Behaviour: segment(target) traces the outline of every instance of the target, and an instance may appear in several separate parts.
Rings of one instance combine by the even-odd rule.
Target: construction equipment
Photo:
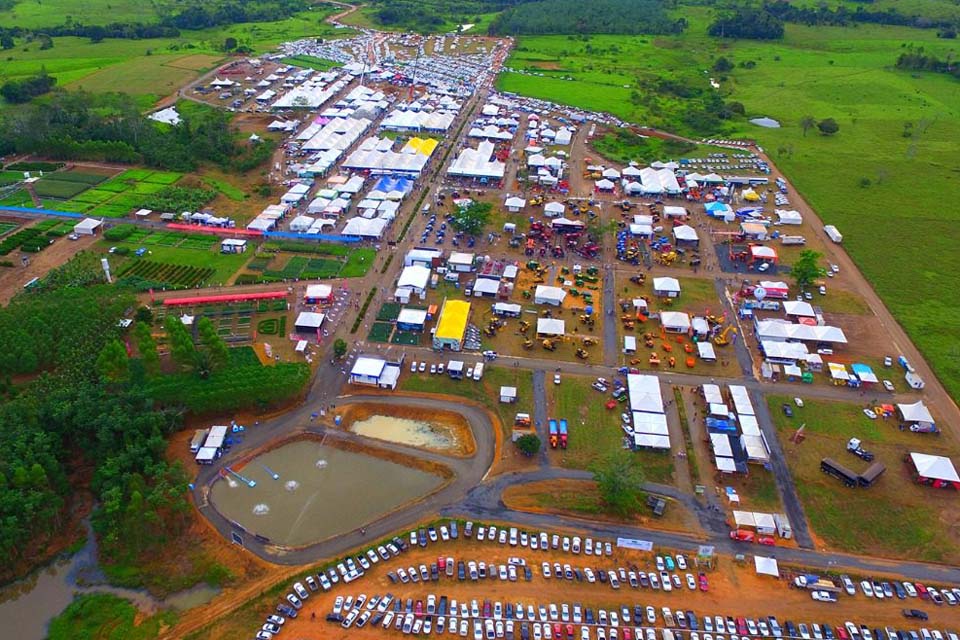
[[[598,343],[597,339],[590,337],[584,337],[583,336],[582,341],[583,346],[590,346],[595,345]]]
[[[531,199],[529,203],[532,206],[538,206],[543,205],[544,201],[544,197],[542,194],[538,194]]]
[[[731,335],[737,335],[737,329],[733,325],[729,325],[714,338],[714,343],[718,346],[727,346],[732,341]]]
[[[585,359],[589,358],[589,352],[581,348],[576,349],[576,354],[577,358],[586,360]]]
[[[658,366],[661,362],[659,355],[654,351],[650,356],[648,361],[651,366]]]
[[[521,320],[519,323],[519,330],[521,333],[525,333],[529,330],[530,326],[529,322],[525,320]]]
[[[559,441],[559,433],[557,421],[554,419],[549,419],[548,426],[549,424],[549,440],[551,448],[556,449]]]
[[[531,350],[534,346],[534,342],[532,340],[526,339],[522,344],[523,348],[527,350]]]
[[[662,265],[668,266],[674,263],[677,259],[678,255],[676,251],[670,250],[672,251],[664,252],[660,253],[657,258],[657,262]]]
[[[526,413],[517,413],[515,417],[515,421],[514,426],[518,428],[524,428],[528,429],[532,427],[531,419],[530,415]]]
[[[552,340],[548,338],[543,340],[541,344],[543,348],[549,351],[556,351],[556,343]]]
[[[643,285],[645,282],[645,278],[646,278],[645,274],[639,274],[630,277],[629,280],[633,283],[639,285]]]
[[[646,348],[651,348],[654,346],[654,342],[655,338],[654,338],[653,334],[648,332],[649,333],[645,333],[643,337]]]

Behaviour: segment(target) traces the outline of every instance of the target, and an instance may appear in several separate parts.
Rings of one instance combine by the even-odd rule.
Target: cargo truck
[[[557,422],[555,419],[549,419],[549,433],[550,447],[556,449],[559,442],[559,434]]]
[[[794,580],[794,586],[805,589],[822,591],[826,591],[832,593],[839,593],[840,589],[836,584],[829,580],[823,579],[816,575],[807,574],[798,576]]]
[[[567,422],[565,419],[561,419],[559,423],[559,430],[560,446],[563,450],[567,448],[568,440],[568,433]]]
[[[835,225],[825,225],[824,230],[827,235],[833,242],[838,244],[842,243],[843,237]]]

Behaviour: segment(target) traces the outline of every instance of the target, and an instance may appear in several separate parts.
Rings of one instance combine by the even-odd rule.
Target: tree
[[[800,289],[803,289],[825,275],[825,270],[819,264],[822,254],[813,250],[805,250],[800,253],[799,258],[795,261],[791,269],[791,275]]]
[[[488,222],[492,211],[492,204],[485,202],[474,202],[455,213],[451,224],[454,228],[468,235],[476,236],[480,234]]]
[[[96,360],[96,368],[102,377],[109,382],[120,382],[128,378],[129,372],[129,358],[126,349],[120,340],[114,339],[106,344],[101,351]]]
[[[333,347],[334,351],[334,354],[337,359],[341,359],[346,354],[348,347],[347,343],[341,338],[337,338],[334,343]]]
[[[224,42],[224,51],[231,51],[237,48],[238,44],[237,39],[233,37],[227,37]]]
[[[714,63],[712,67],[714,71],[721,73],[731,71],[734,67],[733,63],[725,57],[721,56]]]
[[[223,369],[229,362],[229,350],[224,340],[218,333],[211,320],[206,317],[202,317],[197,324],[197,329],[200,340],[204,348],[204,352],[208,358],[210,371]]]
[[[804,136],[805,137],[808,131],[815,126],[816,122],[814,117],[810,115],[806,115],[801,118],[800,123],[801,128]]]
[[[540,451],[541,445],[541,441],[537,435],[533,434],[527,434],[522,436],[515,441],[515,445],[522,454],[527,457],[533,457]]]
[[[137,342],[137,347],[141,357],[145,371],[150,375],[156,375],[160,370],[160,362],[156,342],[153,337],[149,325],[142,322],[137,322],[134,329],[134,335]]]
[[[8,50],[14,48],[15,44],[14,38],[8,34],[3,34],[0,38],[0,47],[4,50]]]
[[[817,127],[822,135],[832,135],[838,132],[840,127],[836,121],[832,118],[827,118],[817,123]]]
[[[195,364],[195,355],[196,351],[192,337],[180,318],[175,315],[168,315],[165,320],[165,327],[169,343],[171,356],[174,362],[182,368],[192,368]]]
[[[618,515],[624,517],[636,512],[641,505],[642,489],[645,478],[642,470],[635,462],[632,455],[628,451],[622,450],[617,450],[609,454],[593,465],[592,471],[600,493],[601,498],[609,510]]]

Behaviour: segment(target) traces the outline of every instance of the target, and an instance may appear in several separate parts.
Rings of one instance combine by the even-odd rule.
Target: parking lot
[[[660,629],[673,628],[673,640],[718,640],[726,636],[797,637],[807,640],[846,640],[838,627],[857,620],[855,640],[876,640],[858,627],[865,620],[871,628],[915,628],[914,621],[904,621],[902,607],[916,607],[930,614],[925,626],[942,628],[956,619],[956,608],[908,596],[902,600],[840,594],[841,604],[816,602],[807,590],[788,587],[788,582],[755,575],[751,561],[744,565],[722,557],[716,570],[698,569],[690,556],[625,550],[606,540],[589,542],[572,534],[530,533],[523,547],[520,532],[516,534],[517,546],[511,546],[511,529],[495,528],[492,540],[487,540],[491,527],[482,527],[485,541],[479,542],[481,526],[474,527],[468,539],[461,524],[456,540],[437,527],[432,535],[424,531],[424,546],[409,543],[418,536],[398,538],[408,548],[393,558],[389,544],[401,549],[399,542],[385,543],[379,554],[374,546],[364,557],[365,570],[359,560],[342,563],[341,579],[327,591],[312,591],[306,578],[300,582],[301,607],[296,618],[286,620],[279,637],[371,638],[391,634],[418,631],[420,635],[444,633],[451,637],[510,637],[521,638],[524,625],[529,638],[575,637],[607,640],[645,638],[656,628],[657,640],[663,640]]]

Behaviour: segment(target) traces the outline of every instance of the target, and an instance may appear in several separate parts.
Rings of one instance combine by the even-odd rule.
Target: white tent
[[[756,415],[746,387],[739,385],[729,385],[730,395],[734,405],[735,410],[738,415],[747,415],[754,416]]]
[[[667,205],[663,207],[664,218],[679,218],[686,217],[688,214],[687,210],[681,206],[675,206]]]
[[[724,402],[719,385],[713,384],[704,384],[702,387],[703,394],[706,402],[712,404],[719,404]]]
[[[790,316],[811,317],[815,317],[815,313],[812,306],[808,302],[792,300],[788,300],[783,303],[784,310],[786,315]]]
[[[428,285],[431,273],[430,269],[426,267],[418,265],[413,265],[404,267],[397,281],[397,288],[409,288],[419,293],[424,292]]]
[[[960,483],[960,479],[951,460],[947,457],[911,452],[910,457],[918,473],[924,478],[932,480],[938,480],[946,482]]]
[[[660,317],[661,323],[666,331],[676,333],[685,333],[690,327],[690,318],[688,314],[684,312],[668,311],[660,311]]]
[[[537,321],[537,334],[547,336],[561,336],[565,335],[565,321],[553,318],[539,318]]]
[[[910,422],[934,424],[934,418],[922,400],[912,404],[898,404],[897,407],[904,421]]]
[[[776,559],[772,557],[768,557],[754,556],[755,564],[755,570],[758,575],[767,575],[779,578],[779,572],[778,563]]]
[[[596,185],[597,189],[607,191],[612,191],[616,185],[608,179],[602,179],[598,181],[597,180]]]
[[[682,241],[689,242],[698,242],[699,238],[697,232],[694,228],[687,225],[679,225],[673,228],[673,233],[675,238],[678,242]]]
[[[793,210],[779,210],[778,208],[775,212],[779,220],[779,224],[784,225],[801,225],[803,221],[801,214],[797,211]]]
[[[670,277],[657,277],[653,279],[653,290],[655,295],[669,297],[679,297],[681,291],[681,287],[678,279]]]
[[[526,200],[522,198],[516,197],[511,197],[506,199],[505,204],[506,208],[511,212],[519,212],[526,204]]]
[[[698,353],[699,357],[704,361],[713,362],[717,360],[716,352],[712,343],[705,341],[701,341],[697,343]]]
[[[560,306],[563,302],[566,296],[566,292],[562,288],[543,285],[538,285],[535,290],[534,301],[537,304],[549,304],[555,306]]]
[[[565,205],[559,202],[549,202],[544,205],[544,213],[549,217],[562,216],[565,211]]]
[[[662,393],[660,387],[659,380],[656,376],[635,374],[627,374],[627,385],[632,411],[663,414],[663,406]]]

